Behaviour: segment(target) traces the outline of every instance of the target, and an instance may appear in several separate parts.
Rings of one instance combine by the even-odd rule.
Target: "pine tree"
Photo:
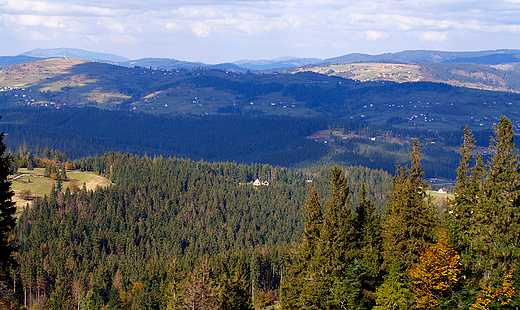
[[[383,284],[378,287],[375,295],[376,297],[376,306],[372,309],[377,310],[408,310],[413,301],[413,295],[410,289],[406,278],[402,271],[403,268],[398,260],[395,260],[390,267],[387,275]]]
[[[16,211],[16,207],[12,200],[14,193],[11,189],[11,183],[8,179],[10,171],[9,163],[10,161],[9,157],[5,153],[6,147],[3,141],[4,135],[3,132],[0,136],[0,280],[6,280],[9,275],[9,269],[17,264],[16,263],[11,255],[15,252],[15,249],[10,241],[11,236],[10,233],[16,224],[16,219],[14,215]]]
[[[519,195],[520,177],[518,170],[518,152],[514,149],[512,124],[508,119],[502,116],[497,124],[493,129],[494,134],[490,142],[490,152],[494,155],[485,165],[481,155],[477,153],[474,166],[469,169],[472,158],[470,152],[474,147],[474,141],[470,132],[465,130],[464,142],[461,148],[462,159],[458,170],[458,176],[455,188],[455,198],[447,205],[446,223],[455,246],[455,250],[460,253],[464,283],[461,294],[467,305],[476,305],[484,300],[480,297],[476,302],[474,299],[481,287],[489,287],[500,280],[506,272],[516,268],[520,255],[517,250],[520,245],[520,199]]]
[[[243,262],[239,262],[234,270],[234,275],[230,278],[225,279],[221,292],[219,308],[223,310],[243,310],[252,309],[251,296],[248,291],[248,286],[247,282],[245,269],[242,263]]]
[[[363,183],[359,203],[355,211],[354,226],[357,234],[356,238],[358,243],[357,247],[359,250],[358,258],[366,269],[368,274],[375,279],[378,278],[382,261],[381,253],[382,251],[381,223],[380,214],[378,214],[374,203],[367,199],[365,186]]]

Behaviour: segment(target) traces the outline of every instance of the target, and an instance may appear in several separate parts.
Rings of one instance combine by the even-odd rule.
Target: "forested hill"
[[[520,102],[520,95],[512,92],[486,91],[424,81],[401,83],[373,80],[367,76],[362,83],[338,76],[305,72],[284,75],[276,72],[266,74],[243,74],[236,72],[220,70],[156,70],[152,68],[127,68],[113,65],[70,59],[50,59],[25,63],[0,69],[0,105],[5,106],[37,106],[61,109],[67,107],[96,107],[104,109],[134,111],[152,114],[186,115],[276,115],[280,116],[334,118],[362,121],[381,125],[386,124],[394,127],[439,130],[460,130],[467,124],[473,129],[491,128],[500,115],[508,115],[514,123],[516,131],[520,130],[520,116],[517,112]],[[512,86],[516,77],[490,68],[488,79],[506,79]],[[473,69],[456,70],[452,68],[448,77],[465,76],[466,80],[475,79]],[[392,74],[402,76],[409,75],[406,69],[397,69]],[[391,73],[376,72],[371,76],[375,78]],[[366,75],[370,71],[364,66],[356,66]],[[497,85],[503,83],[496,80]]]
[[[237,285],[227,286],[238,269],[242,278],[252,284],[254,291],[275,292],[285,272],[291,241],[298,239],[303,227],[303,219],[299,209],[314,186],[323,195],[329,195],[326,180],[328,169],[317,169],[295,172],[285,168],[262,165],[239,165],[232,163],[209,163],[178,159],[153,159],[126,154],[110,153],[100,157],[92,157],[74,161],[78,168],[100,172],[114,182],[114,186],[93,191],[66,188],[64,192],[54,191],[23,212],[15,236],[19,246],[21,267],[19,277],[29,305],[52,306],[60,305],[88,307],[95,310],[109,304],[111,309],[125,309],[131,305],[133,309],[166,309],[167,305],[185,303],[203,288],[214,294],[218,289],[223,294],[232,294]],[[354,166],[345,170],[348,176],[353,206],[358,202],[363,183],[369,191],[367,197],[381,207],[385,205],[390,189],[391,177],[387,173]],[[252,181],[257,177],[269,185],[253,186]],[[247,290],[248,285],[241,283],[240,290]],[[198,268],[206,268],[206,274],[200,274]],[[223,298],[211,294],[208,298]]]
[[[34,154],[38,145],[42,148],[46,146],[64,152],[72,159],[115,151],[127,152],[140,155],[189,158],[195,160],[269,164],[293,168],[339,164],[344,166],[359,165],[394,173],[396,162],[409,163],[408,152],[412,138],[418,138],[424,153],[423,167],[428,177],[454,178],[460,156],[453,151],[459,147],[461,140],[461,132],[439,132],[401,129],[343,120],[267,117],[221,116],[192,117],[188,116],[169,117],[94,109],[45,109],[18,108],[0,110],[3,117],[0,123],[0,131],[6,133],[6,143],[14,152],[25,143]],[[475,133],[479,146],[489,145],[489,130]]]

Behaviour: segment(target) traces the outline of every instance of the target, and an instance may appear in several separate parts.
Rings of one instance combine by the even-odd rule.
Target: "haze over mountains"
[[[317,58],[302,58],[286,56],[270,60],[239,60],[232,63],[214,64],[207,64],[200,62],[191,62],[169,58],[146,58],[131,60],[121,56],[112,54],[95,52],[69,48],[57,48],[53,49],[37,49],[14,56],[0,56],[0,66],[6,66],[18,63],[44,58],[50,58],[63,57],[111,63],[129,67],[139,66],[165,69],[186,68],[201,68],[233,70],[244,72],[248,70],[257,71],[279,69],[312,65],[326,65],[346,63],[371,62],[383,62],[413,64],[426,63],[468,63],[484,65],[495,65],[520,62],[520,50],[496,50],[461,52],[422,50],[412,50],[374,55],[354,53],[322,60]]]

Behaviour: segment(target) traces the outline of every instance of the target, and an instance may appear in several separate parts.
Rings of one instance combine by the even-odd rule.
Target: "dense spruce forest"
[[[518,151],[514,148],[512,123],[502,116],[490,141],[491,157],[486,161],[477,151],[473,133],[465,129],[453,198],[442,208],[427,196],[419,141],[414,139],[409,151],[410,165],[397,165],[394,177],[383,171],[360,167],[309,168],[296,170],[263,164],[242,164],[132,155],[115,152],[75,160],[73,168],[93,171],[109,178],[114,185],[94,190],[75,187],[63,188],[59,181],[49,194],[24,209],[7,244],[17,248],[14,258],[20,266],[2,264],[2,305],[15,309],[19,304],[34,309],[365,309],[513,309],[520,305],[517,287],[519,279],[520,204]],[[9,158],[5,158],[1,169],[7,171]],[[8,203],[11,194],[6,190],[3,194]],[[258,177],[264,184],[252,184]]]
[[[274,117],[214,116],[158,116],[127,112],[109,111],[92,108],[75,109],[15,108],[0,110],[4,116],[0,125],[0,131],[7,133],[5,143],[12,151],[25,143],[34,154],[37,146],[61,150],[71,159],[104,154],[110,151],[120,151],[140,155],[187,158],[209,161],[233,161],[247,164],[258,163],[297,168],[338,164],[344,166],[360,165],[375,169],[382,169],[392,174],[395,170],[395,162],[409,163],[408,149],[413,138],[417,138],[423,146],[423,168],[428,178],[442,177],[454,179],[460,156],[454,152],[462,141],[462,131],[438,131],[403,129],[354,121],[340,120]],[[481,130],[474,133],[478,146],[487,147],[491,130]],[[318,131],[327,131],[327,136],[319,139],[308,138]],[[332,135],[332,131],[340,131],[339,135]]]
[[[28,305],[52,305],[58,294],[64,294],[61,307],[77,305],[100,308],[108,304],[112,307],[152,308],[163,309],[189,303],[190,298],[199,302],[201,291],[190,297],[191,281],[202,281],[200,272],[209,272],[212,282],[202,283],[213,294],[208,300],[219,303],[229,302],[219,294],[240,294],[223,288],[234,283],[233,277],[251,284],[238,287],[249,297],[251,290],[263,296],[263,302],[270,303],[278,299],[280,281],[287,272],[291,242],[298,239],[303,224],[299,208],[313,186],[326,192],[326,169],[317,169],[304,173],[266,165],[238,165],[234,163],[210,163],[185,160],[139,157],[130,154],[108,153],[103,156],[82,159],[74,162],[76,168],[96,171],[108,177],[116,185],[94,191],[66,188],[63,192],[55,190],[24,211],[15,234],[20,251],[21,268],[18,275],[28,300],[23,301]],[[354,196],[358,201],[363,183],[370,189],[366,197],[379,202],[378,206],[382,209],[389,193],[390,177],[387,173],[360,167],[351,167],[346,170]],[[139,300],[131,291],[136,282],[142,284]],[[256,177],[270,184],[256,187],[251,184]],[[127,300],[120,299],[123,291],[128,293]]]

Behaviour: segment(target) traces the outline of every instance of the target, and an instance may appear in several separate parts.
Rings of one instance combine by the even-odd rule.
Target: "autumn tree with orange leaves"
[[[416,301],[416,307],[420,309],[430,309],[438,306],[456,308],[456,302],[453,298],[452,286],[459,281],[460,272],[460,257],[451,244],[447,233],[443,231],[439,235],[439,240],[435,245],[421,249],[421,253],[419,258],[420,262],[410,270]]]

